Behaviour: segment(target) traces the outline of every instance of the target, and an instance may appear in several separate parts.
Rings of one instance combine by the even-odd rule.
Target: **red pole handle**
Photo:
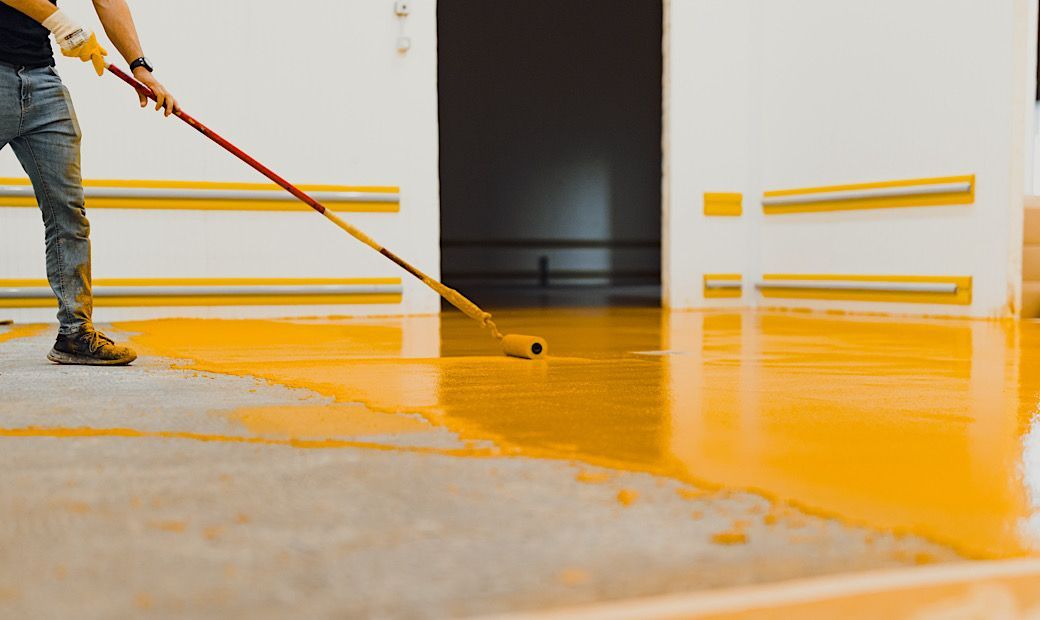
[[[188,114],[178,110],[174,114],[183,121],[272,181],[321,214],[325,214],[327,208],[312,197],[276,173]],[[157,97],[152,90],[113,64],[109,64],[107,68],[111,73],[125,82],[150,100],[157,101]]]
[[[465,314],[491,329],[493,335],[500,341],[504,337],[491,319],[491,315],[485,312],[458,292],[433,279],[362,232],[335,216],[316,200],[189,115],[181,111],[176,111],[176,116],[303,202],[322,214],[342,229],[384,256],[423,282]],[[153,91],[114,65],[109,65],[107,70],[131,86],[141,94],[153,101],[157,99]]]

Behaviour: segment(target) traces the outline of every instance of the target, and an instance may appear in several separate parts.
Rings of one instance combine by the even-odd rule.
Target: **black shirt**
[[[36,68],[54,65],[49,31],[30,17],[4,3],[0,3],[0,63],[5,63],[9,65]],[[50,0],[55,6],[58,0]]]

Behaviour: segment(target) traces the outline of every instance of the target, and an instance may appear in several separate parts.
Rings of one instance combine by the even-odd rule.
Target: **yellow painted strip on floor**
[[[711,216],[742,216],[742,193],[716,193],[710,192],[704,194],[704,215]]]
[[[934,206],[966,205],[975,203],[976,175],[955,176],[890,181],[768,191],[764,193],[764,198],[773,198],[834,193],[838,192],[911,187],[957,183],[970,183],[970,191],[957,193],[923,194],[908,196],[876,197],[853,199],[840,199],[821,202],[808,202],[804,204],[763,205],[765,215],[835,211]]]
[[[293,295],[277,296],[267,295],[261,296],[239,295],[136,297],[99,297],[94,300],[95,307],[183,307],[190,306],[199,307],[222,306],[288,306],[311,305],[376,304],[402,304],[402,295],[395,293],[386,294],[328,295]],[[52,299],[0,299],[0,308],[41,308],[56,307],[56,301]]]
[[[705,274],[703,279],[704,283],[703,293],[705,298],[740,298],[743,294],[743,288],[728,288],[720,289],[708,287],[709,281],[731,281],[742,282],[742,274]]]
[[[380,451],[423,454],[434,454],[446,456],[463,456],[471,458],[495,458],[501,455],[492,448],[470,447],[453,449],[422,446],[403,446],[356,440],[328,439],[317,440],[303,439],[277,439],[253,436],[224,435],[177,431],[158,431],[127,428],[93,428],[89,427],[67,428],[24,427],[20,428],[0,428],[0,438],[45,438],[68,439],[93,438],[154,439],[186,440],[207,443],[224,443],[275,446],[286,446],[301,449],[332,449],[355,448]]]
[[[310,210],[307,206],[289,195],[277,185],[260,183],[234,183],[187,181],[121,180],[84,180],[83,187],[134,189],[164,189],[238,191],[270,191],[272,198],[261,200],[242,200],[211,198],[87,198],[87,209],[168,210],[234,211],[285,211]],[[400,202],[361,202],[332,202],[326,206],[334,212],[365,212],[380,213],[399,212]],[[400,194],[400,188],[393,186],[350,186],[319,184],[299,185],[305,192],[355,192],[379,194]],[[12,197],[1,200],[0,208],[38,208],[37,201],[33,198]],[[29,179],[20,178],[0,178],[0,185],[31,186]]]
[[[100,278],[93,281],[94,287],[118,286],[162,287],[177,286],[212,286],[216,287],[235,286],[281,286],[364,285],[400,285],[402,281],[400,277],[363,277],[361,278]],[[0,279],[0,288],[17,288],[50,287],[46,279]]]
[[[900,291],[851,290],[838,288],[830,289],[825,288],[815,289],[792,287],[767,288],[759,291],[764,298],[807,299],[904,303],[970,305],[972,301],[972,277],[955,276],[856,275],[818,274],[768,274],[763,276],[763,281],[813,281],[843,283],[847,282],[953,284],[957,286],[956,293]]]
[[[47,326],[45,325],[36,324],[34,325],[18,325],[8,328],[0,328],[0,343],[7,342],[15,339],[32,337],[42,333]]]

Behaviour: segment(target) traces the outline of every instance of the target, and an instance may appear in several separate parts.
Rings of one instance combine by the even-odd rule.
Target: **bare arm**
[[[144,55],[133,18],[129,8],[125,0],[93,0],[93,4],[108,37],[126,61],[130,63]]]
[[[36,21],[41,23],[57,11],[57,7],[47,0],[0,0],[3,3],[27,15]]]
[[[93,0],[95,9],[109,38],[126,61],[130,63],[144,55],[131,12],[126,0]],[[166,116],[180,110],[178,103],[165,87],[145,68],[139,67],[134,70],[134,76],[153,91],[157,98],[156,110],[164,109]],[[147,98],[139,95],[141,107],[147,106]],[[38,0],[11,0],[33,2]]]

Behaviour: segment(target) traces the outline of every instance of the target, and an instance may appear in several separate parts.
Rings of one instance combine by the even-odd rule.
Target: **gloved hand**
[[[68,48],[62,47],[62,54],[68,57],[79,57],[83,62],[91,61],[98,76],[103,76],[107,65],[105,58],[108,52],[99,43],[94,33],[85,30],[84,33],[89,33],[89,37],[83,42],[73,47]]]
[[[56,11],[42,23],[54,36],[64,56],[78,58],[85,62],[91,61],[98,76],[103,76],[106,66],[105,57],[108,53],[99,43],[95,34],[85,27],[77,25],[60,11]]]

